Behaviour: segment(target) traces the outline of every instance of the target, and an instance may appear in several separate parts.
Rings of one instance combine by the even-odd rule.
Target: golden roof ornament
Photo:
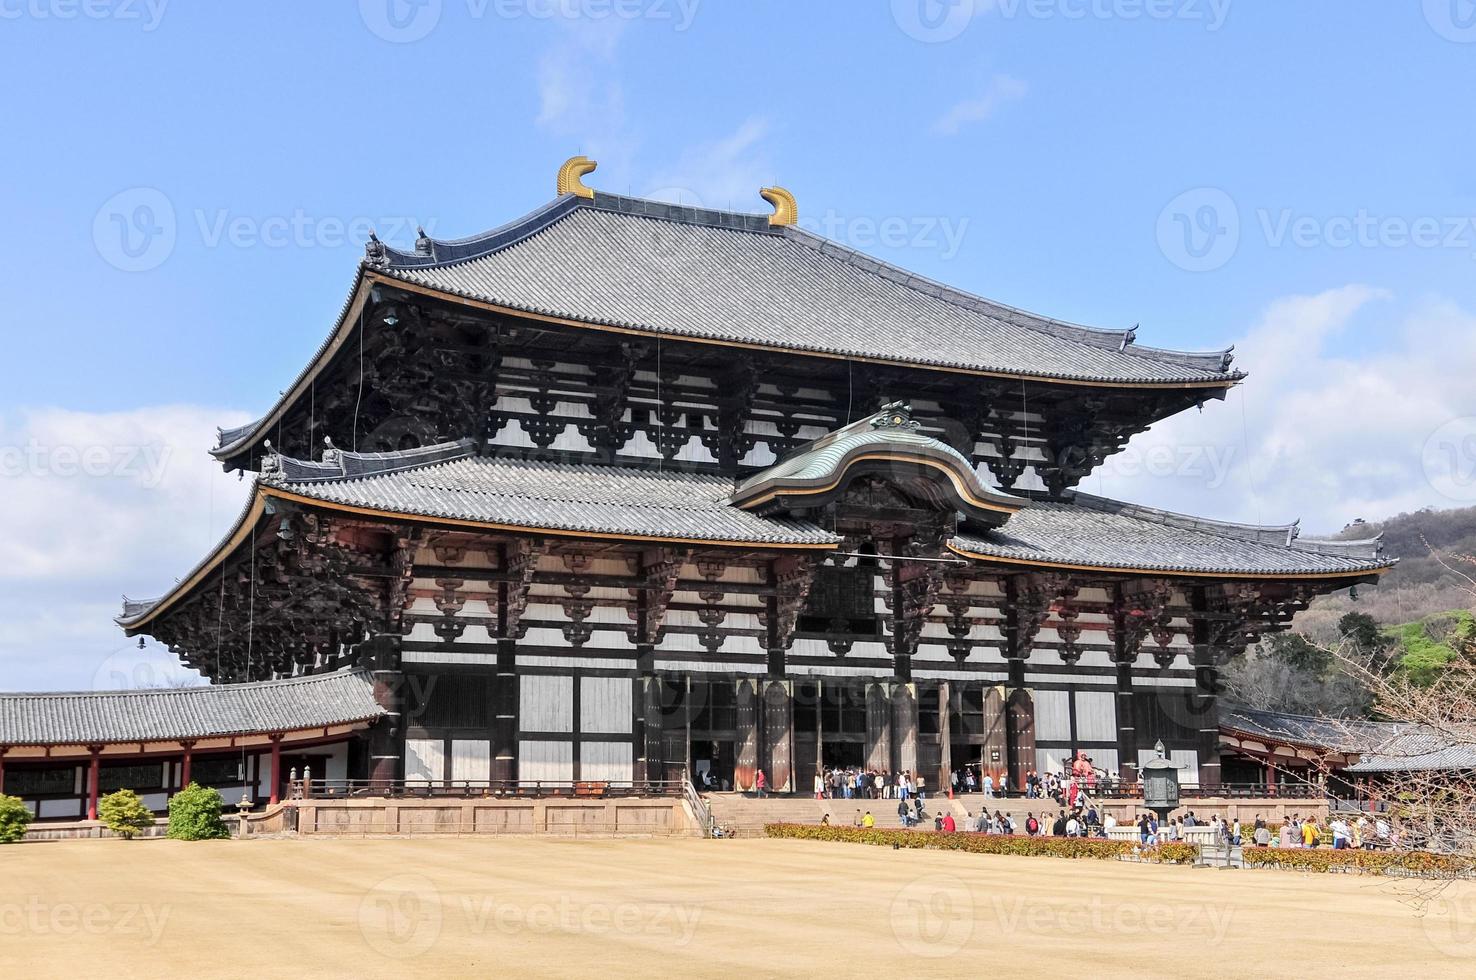
[[[798,215],[796,199],[792,193],[779,186],[760,188],[760,195],[774,207],[774,213],[769,216],[768,223],[772,226],[783,226],[796,224]]]
[[[583,155],[576,155],[565,161],[558,171],[556,189],[558,195],[573,194],[579,198],[593,199],[594,191],[583,184],[581,178],[597,169],[597,162]]]

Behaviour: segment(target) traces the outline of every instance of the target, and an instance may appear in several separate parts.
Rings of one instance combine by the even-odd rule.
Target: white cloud
[[[766,206],[759,196],[759,189],[776,179],[763,143],[769,132],[768,121],[760,117],[749,117],[732,132],[718,139],[690,147],[681,153],[674,164],[658,171],[651,187],[642,195],[677,203],[743,211],[763,211]]]
[[[1300,518],[1305,533],[1333,532],[1358,516],[1372,520],[1425,506],[1448,507],[1470,502],[1446,497],[1431,483],[1423,456],[1427,438],[1445,423],[1476,414],[1468,367],[1476,361],[1476,316],[1443,302],[1426,302],[1410,308],[1386,330],[1386,344],[1376,352],[1344,344],[1343,336],[1360,315],[1388,314],[1389,292],[1352,284],[1315,295],[1275,300],[1237,343],[1238,362],[1251,376],[1224,399],[1166,421],[1134,439],[1121,459],[1109,460],[1101,476],[1087,477],[1080,489],[1204,516],[1273,524]],[[1161,460],[1174,459],[1174,474],[1143,472],[1155,452]]]
[[[603,163],[624,164],[634,150],[630,139],[618,53],[626,22],[618,19],[592,21],[578,18],[557,19],[557,38],[544,52],[538,61],[537,78],[539,101],[537,125],[550,133],[575,140],[570,153],[577,151],[597,158]]]
[[[155,644],[140,652],[113,623],[124,592],[143,597],[166,589],[210,550],[240,510],[247,485],[224,473],[205,451],[215,440],[215,427],[249,421],[243,412],[189,406],[160,406],[113,413],[92,413],[46,409],[0,417],[0,483],[4,489],[4,507],[0,509],[0,689],[87,688],[164,680],[174,659]]]
[[[955,104],[933,123],[933,131],[945,135],[956,135],[964,126],[985,121],[991,117],[1004,105],[1023,98],[1029,89],[1025,82],[1004,74],[997,74],[989,81],[980,95]]]

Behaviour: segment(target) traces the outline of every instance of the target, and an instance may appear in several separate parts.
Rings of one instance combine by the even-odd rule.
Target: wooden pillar
[[[1137,739],[1135,725],[1132,661],[1117,660],[1116,666],[1116,690],[1115,705],[1118,753],[1118,776],[1124,783],[1133,783],[1137,781]]]
[[[935,784],[940,795],[947,795],[952,785],[951,778],[953,770],[951,752],[951,688],[948,680],[941,680],[938,684],[937,696],[939,715],[939,737],[940,747],[938,780]]]
[[[283,736],[280,732],[270,736],[271,746],[271,765],[269,805],[274,805],[278,803],[280,798],[279,789],[281,782],[281,755],[280,750]]]
[[[755,772],[759,765],[759,750],[762,721],[762,704],[759,694],[757,681],[751,678],[741,678],[735,681],[735,703],[737,719],[737,738],[734,781],[734,789],[747,792],[754,788]]]
[[[768,787],[772,792],[781,793],[793,792],[794,761],[793,744],[793,704],[791,681],[773,679],[762,682],[763,693],[762,754]]]
[[[101,746],[89,746],[90,759],[88,771],[87,790],[88,795],[87,820],[92,821],[97,820],[100,782],[100,758]]]
[[[192,774],[192,760],[194,741],[182,741],[183,753],[179,788],[183,790],[189,786]]]
[[[916,685],[911,683],[897,683],[892,691],[891,705],[892,711],[892,737],[893,749],[892,772],[903,771],[912,773],[915,778],[918,774],[918,719]],[[929,786],[929,792],[936,792],[937,786]]]
[[[896,772],[892,757],[890,692],[888,683],[872,681],[866,683],[866,766],[876,770],[889,772],[894,780]]]
[[[369,780],[374,787],[387,788],[402,778],[405,741],[404,716],[404,676],[401,671],[400,640],[398,636],[378,635],[362,644],[361,656],[370,663],[374,697],[385,713],[368,732],[369,761]]]
[[[1036,749],[1034,729],[1034,711],[1033,698],[1029,690],[1022,687],[1011,691],[1007,699],[1005,712],[1009,767],[1009,789],[1014,792],[1023,792],[1026,773],[1036,767]]]
[[[1196,743],[1200,787],[1218,787],[1221,782],[1221,767],[1219,759],[1218,691],[1217,650],[1211,640],[1210,622],[1204,615],[1208,610],[1207,593],[1202,585],[1191,589],[1190,598],[1193,612],[1192,633],[1196,689],[1194,697],[1196,711],[1195,715],[1199,728]]]
[[[9,746],[0,746],[0,795],[4,795],[5,775],[5,766],[4,759],[9,750]]]

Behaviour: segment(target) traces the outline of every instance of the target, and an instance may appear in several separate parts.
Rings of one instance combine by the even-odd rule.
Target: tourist
[[[977,782],[973,768],[967,768],[965,774],[965,784],[966,792],[971,794],[977,791]]]
[[[1265,822],[1258,817],[1256,823],[1254,831],[1254,842],[1257,847],[1265,847],[1269,846],[1271,838],[1271,832]]]
[[[874,791],[877,798],[886,798],[888,786],[886,779],[882,772],[878,771],[874,776]]]
[[[817,771],[813,781],[814,794],[817,800],[824,798],[825,784],[825,780],[822,772]]]
[[[920,773],[916,778],[915,784],[916,786],[916,794],[919,800],[926,798],[925,788],[926,784],[925,777]]]
[[[1052,836],[1061,837],[1066,835],[1067,820],[1065,810],[1061,810],[1052,825]]]
[[[1040,825],[1033,812],[1029,812],[1025,824],[1025,830],[1027,835],[1033,837],[1038,835],[1040,831]]]
[[[994,798],[994,781],[992,775],[986,772],[983,777],[983,793],[986,798]]]
[[[911,811],[904,797],[898,801],[897,812],[900,820],[904,828],[908,828],[912,827]]]
[[[1111,813],[1107,813],[1103,820],[1103,828],[1104,836],[1110,836],[1110,831],[1116,828],[1117,822],[1115,818]]]
[[[867,810],[862,819],[862,827],[866,829],[872,829],[875,825],[875,820],[871,812]]]
[[[998,794],[1003,797],[1008,795],[1008,776],[1006,771],[1002,771],[998,781]]]
[[[830,816],[829,812],[825,812],[822,816],[821,823],[822,826],[829,826],[831,822]]]
[[[956,822],[953,816],[949,813],[945,813],[942,818],[941,829],[943,833],[954,833],[956,830]]]
[[[762,769],[756,770],[755,785],[756,797],[761,798],[766,797],[766,789],[767,783],[765,774]]]
[[[1140,815],[1138,826],[1140,841],[1143,846],[1147,846],[1151,835],[1151,830],[1147,813]]]
[[[1301,829],[1303,847],[1314,848],[1318,846],[1319,838],[1319,832],[1315,818],[1310,815],[1303,823]]]
[[[857,809],[851,825],[858,828],[862,826],[862,815],[861,810]]]
[[[1343,818],[1339,816],[1331,820],[1330,825],[1332,836],[1332,846],[1334,850],[1350,849],[1351,835],[1348,825]]]
[[[1233,824],[1229,832],[1230,843],[1235,846],[1240,846],[1242,843],[1242,826],[1238,816],[1234,820]]]

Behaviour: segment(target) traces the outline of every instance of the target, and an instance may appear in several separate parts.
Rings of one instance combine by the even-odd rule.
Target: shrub
[[[167,836],[172,839],[185,840],[227,839],[230,835],[221,816],[224,801],[217,790],[200,786],[193,782],[170,799]]]
[[[153,825],[153,815],[144,805],[137,793],[128,789],[122,789],[99,798],[98,807],[98,816],[112,832],[125,839],[130,839]]]
[[[766,836],[777,838],[835,841],[910,848],[963,851],[968,853],[1049,856],[1076,859],[1118,859],[1138,852],[1146,860],[1165,863],[1192,863],[1197,857],[1197,850],[1193,845],[1182,843],[1164,843],[1155,848],[1140,848],[1136,842],[1088,838],[1047,837],[1020,835],[991,835],[968,832],[942,833],[915,830],[839,827],[819,825],[769,824],[765,826]]]
[[[1318,872],[1342,871],[1375,874],[1404,874],[1429,877],[1465,877],[1476,873],[1476,866],[1471,859],[1453,855],[1445,855],[1422,851],[1401,851],[1321,848],[1313,849],[1298,848],[1293,849],[1246,847],[1243,851],[1246,866]]]
[[[0,844],[13,843],[22,840],[32,819],[32,814],[20,798],[0,794]]]

